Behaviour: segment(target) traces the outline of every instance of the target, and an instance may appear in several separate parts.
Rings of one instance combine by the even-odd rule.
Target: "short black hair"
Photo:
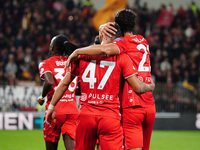
[[[109,32],[110,34],[116,38],[123,36],[122,35],[122,33],[119,25],[115,23],[113,26],[111,23],[111,27],[112,26],[117,30],[115,34],[113,34]]]
[[[77,49],[77,46],[69,41],[69,38],[67,36],[60,34],[54,37],[56,38],[53,40],[53,45],[58,53],[63,55],[64,56],[68,56],[72,53],[73,53],[74,50]]]
[[[133,32],[134,26],[135,28],[136,16],[137,16],[135,12],[130,9],[125,9],[118,11],[115,15],[115,22],[119,25],[121,30],[123,33],[126,32]]]

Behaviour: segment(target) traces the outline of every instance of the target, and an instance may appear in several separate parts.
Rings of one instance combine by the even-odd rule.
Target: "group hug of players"
[[[80,48],[70,42],[68,38],[64,35],[58,35],[52,38],[49,50],[51,57],[41,62],[39,65],[40,78],[44,80],[42,94],[38,99],[38,103],[42,105],[46,96],[47,98],[43,132],[47,150],[56,150],[61,132],[62,134],[66,150],[94,150],[98,140],[100,150],[148,150],[150,145],[150,140],[155,118],[155,105],[152,93],[155,87],[151,77],[150,55],[148,41],[141,35],[133,35],[136,17],[136,13],[128,9],[124,9],[116,13],[115,18],[115,22],[110,22],[100,27],[99,38],[100,43],[86,47]],[[77,105],[75,92],[78,84],[80,82],[81,95],[80,98],[80,109]]]

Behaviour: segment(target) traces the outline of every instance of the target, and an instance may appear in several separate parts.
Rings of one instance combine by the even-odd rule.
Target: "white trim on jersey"
[[[125,78],[126,79],[127,79],[137,74],[138,73],[135,73]]]
[[[47,72],[53,73],[50,71],[46,71],[40,75],[40,77],[43,81],[44,79],[42,76]],[[52,75],[53,75],[53,74],[52,73]]]

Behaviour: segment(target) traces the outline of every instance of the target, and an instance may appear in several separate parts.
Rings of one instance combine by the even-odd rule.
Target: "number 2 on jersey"
[[[138,69],[139,72],[149,72],[150,71],[150,67],[148,66],[149,67],[146,66],[145,68],[144,64],[146,61],[148,52],[147,54],[147,49],[149,51],[149,44],[146,49],[146,46],[142,44],[139,44],[137,47],[138,51],[139,50],[143,49],[144,51],[144,53],[142,59],[139,64]]]
[[[95,79],[96,65],[96,60],[92,60],[87,67],[84,72],[82,76],[82,78],[83,82],[87,82],[89,83],[89,87],[90,89],[94,89],[94,83],[98,82],[97,81],[96,77]],[[97,88],[98,89],[102,90],[104,87],[112,72],[114,68],[116,63],[111,61],[100,61],[100,67],[103,68],[106,66],[108,66],[108,68]],[[89,77],[87,77],[87,76],[89,72]]]

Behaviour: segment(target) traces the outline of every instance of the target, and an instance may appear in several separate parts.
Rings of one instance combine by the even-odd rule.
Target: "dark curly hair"
[[[60,34],[56,36],[55,37],[53,41],[53,44],[58,53],[63,55],[64,56],[68,56],[72,53],[73,53],[74,50],[77,49],[77,46],[69,41],[68,37],[64,35]]]
[[[122,35],[122,33],[119,25],[115,23],[114,25],[110,25],[112,26],[118,31],[114,34],[110,33],[112,35],[116,38],[123,36]]]
[[[126,32],[133,32],[134,26],[135,26],[136,16],[137,16],[135,12],[129,9],[125,9],[118,11],[115,15],[115,22],[119,25],[121,30],[123,33]]]

